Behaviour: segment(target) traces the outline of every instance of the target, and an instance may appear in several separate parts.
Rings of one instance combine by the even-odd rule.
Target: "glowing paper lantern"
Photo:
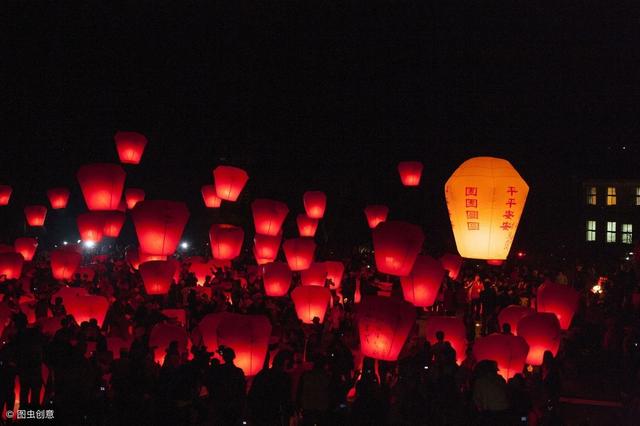
[[[303,286],[324,286],[325,284],[327,273],[324,263],[316,262],[312,262],[309,267],[301,272],[301,281]]]
[[[211,226],[209,234],[211,246],[212,255],[215,259],[226,260],[231,260],[240,255],[241,250],[244,237],[244,232],[242,228],[227,224],[215,224]]]
[[[182,235],[182,233],[189,217],[189,212],[184,202],[180,202],[161,200],[145,200],[138,202],[132,211],[132,217],[135,227],[141,251],[146,253],[166,256],[174,253]]]
[[[517,327],[518,335],[524,338],[529,346],[529,352],[525,363],[533,365],[541,365],[543,361],[544,352],[548,350],[555,356],[559,349],[561,338],[561,331],[560,324],[556,316],[552,313],[533,313],[524,317],[518,322]]]
[[[495,333],[487,336],[481,337],[474,342],[473,349],[473,353],[477,361],[490,360],[496,361],[499,369],[498,373],[507,380],[519,373],[522,373],[529,350],[529,346],[523,337],[511,335]]]
[[[247,173],[243,170],[239,168],[228,166],[217,166],[213,172],[214,180],[217,196],[223,200],[232,201],[236,201],[249,178]]]
[[[206,346],[207,350],[211,352],[216,352],[219,346],[218,339],[218,328],[223,319],[231,314],[227,312],[222,312],[218,313],[212,313],[205,315],[194,330],[194,334],[191,339],[196,343]],[[196,334],[200,338],[194,338]]]
[[[327,274],[326,278],[331,281],[330,288],[332,289],[336,289],[341,287],[342,278],[344,273],[344,264],[339,261],[326,261],[324,264]]]
[[[157,323],[152,329],[149,338],[149,346],[154,352],[154,359],[156,363],[162,364],[166,355],[166,351],[172,341],[176,341],[178,344],[178,350],[180,354],[188,353],[189,343],[189,337],[186,331],[183,327],[177,325],[166,323]]]
[[[287,205],[281,202],[267,199],[257,199],[252,202],[251,206],[253,215],[255,229],[256,233],[261,234],[274,236],[280,232],[282,225],[289,211]]]
[[[78,215],[77,220],[77,224],[81,239],[84,241],[99,242],[102,238],[105,225],[105,219],[101,212],[89,212]]]
[[[567,330],[578,307],[579,299],[579,293],[571,287],[564,285],[554,283],[547,281],[540,286],[537,291],[537,311],[554,313],[557,317],[563,330]]]
[[[401,180],[402,184],[409,187],[418,186],[420,182],[423,169],[423,165],[421,162],[413,161],[407,161],[405,162],[400,162],[398,165],[398,170]]]
[[[503,260],[491,259],[490,259],[486,261],[487,264],[493,266],[500,266],[503,264]]]
[[[410,274],[400,278],[405,300],[418,307],[429,307],[433,305],[446,272],[438,261],[429,256],[421,255],[417,257],[412,270]]]
[[[459,274],[463,261],[462,257],[458,255],[449,253],[445,253],[439,260],[445,270],[447,270],[449,276],[452,280],[456,280]]]
[[[296,219],[298,229],[300,237],[314,237],[317,230],[318,224],[318,219],[314,219],[309,217],[305,214],[299,214]]]
[[[424,234],[422,230],[419,226],[399,221],[388,221],[380,224],[372,230],[376,265],[379,272],[394,275],[401,276],[408,275],[411,271],[416,258],[422,247],[424,240]]]
[[[124,224],[126,217],[124,213],[119,211],[108,211],[106,212],[100,212],[103,216],[104,222],[104,228],[103,230],[104,236],[108,237],[117,238]]]
[[[144,135],[136,132],[122,131],[117,131],[114,138],[119,157],[121,163],[126,164],[139,164],[148,141]]]
[[[196,278],[197,285],[204,285],[207,276],[211,277],[211,278],[215,277],[215,270],[218,268],[214,260],[205,261],[204,259],[190,259],[189,271],[193,273]]]
[[[292,271],[300,271],[309,268],[313,261],[316,245],[312,238],[297,238],[285,240],[283,244],[283,249],[289,266]]]
[[[535,312],[533,309],[519,305],[509,305],[501,310],[498,315],[498,320],[501,330],[504,324],[509,324],[510,326],[511,332],[517,335],[517,327],[518,323],[522,318]]]
[[[173,262],[165,261],[151,261],[140,264],[139,269],[147,294],[152,295],[163,294],[167,294],[171,285],[175,269],[175,265]]]
[[[14,242],[14,248],[16,252],[21,254],[25,261],[31,261],[35,254],[38,245],[38,241],[34,238],[30,237],[23,237],[17,238]]]
[[[466,161],[454,172],[445,185],[445,195],[451,223],[458,251],[465,258],[503,260],[507,258],[526,200],[529,187],[509,162],[503,159],[488,157],[476,157]]]
[[[97,163],[82,166],[77,173],[77,177],[88,209],[92,211],[99,210],[116,210],[121,200],[123,191],[126,174],[122,167],[116,164]]]
[[[359,304],[361,302],[362,298],[361,291],[360,286],[361,288],[361,284],[360,280],[357,280],[356,284],[356,288],[354,292],[354,302],[355,304]]]
[[[389,209],[386,205],[368,205],[364,210],[365,215],[367,219],[368,226],[372,229],[376,227],[380,223],[386,221],[388,215]]]
[[[27,206],[24,209],[26,220],[29,226],[35,227],[39,227],[43,226],[45,221],[47,210],[46,206],[38,205],[33,205]]]
[[[411,304],[400,300],[376,296],[370,296],[364,298],[358,309],[357,315],[362,355],[381,360],[390,361],[396,361],[401,350],[415,322],[415,308]]]
[[[167,260],[167,256],[163,255],[158,255],[146,253],[139,251],[138,252],[138,256],[140,264],[151,261],[166,260]]]
[[[16,279],[20,278],[24,261],[23,257],[20,253],[10,252],[5,253],[0,253],[0,280],[5,279],[7,280],[12,279]]]
[[[303,196],[303,201],[306,213],[309,218],[316,219],[321,219],[324,215],[326,207],[326,196],[324,192],[318,191],[306,191]]]
[[[49,200],[52,209],[56,210],[58,209],[62,209],[66,208],[70,196],[70,192],[68,188],[62,187],[52,188],[47,191],[47,196]]]
[[[272,328],[268,318],[261,315],[250,315],[228,314],[222,318],[217,331],[218,343],[225,346],[233,349],[236,355],[234,364],[243,370],[246,377],[254,376],[262,370],[268,348]]]
[[[4,206],[8,205],[12,192],[12,187],[8,185],[0,185],[0,206]]]
[[[424,330],[426,340],[432,345],[437,343],[436,334],[439,330],[444,333],[444,340],[450,342],[451,346],[456,352],[456,361],[459,365],[465,359],[465,355],[467,344],[466,329],[462,318],[458,317],[442,316],[432,316],[427,318]]]
[[[313,286],[302,286],[300,287],[296,287],[291,293],[291,299],[293,300],[298,318],[304,323],[311,324],[314,317],[318,317],[321,323],[323,322],[331,297],[331,293],[329,289],[323,287]]]
[[[92,319],[96,319],[99,327],[101,327],[105,318],[109,305],[107,298],[95,295],[83,295],[69,298],[65,298],[64,303],[67,312],[72,315],[78,324]]]
[[[276,258],[278,254],[280,244],[282,237],[282,233],[275,236],[271,236],[260,234],[256,234],[254,238],[254,254],[258,263],[262,262],[266,263],[273,262]]]
[[[291,283],[292,273],[287,264],[280,262],[276,262],[272,263],[267,263],[261,267],[264,287],[266,296],[278,297],[285,296],[289,289]]]
[[[137,203],[145,199],[145,192],[143,189],[135,188],[127,188],[125,191],[125,201],[128,209],[133,209]]]
[[[217,196],[216,190],[214,185],[210,184],[211,185],[205,185],[201,187],[201,192],[205,206],[209,208],[219,208],[221,204],[222,199]]]
[[[68,280],[72,279],[82,260],[82,255],[76,251],[69,249],[56,249],[51,252],[50,257],[51,270],[54,278],[58,280]]]

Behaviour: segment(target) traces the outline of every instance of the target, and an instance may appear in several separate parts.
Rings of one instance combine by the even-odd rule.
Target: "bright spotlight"
[[[188,249],[189,245],[187,242],[182,242],[180,245],[182,249]]]
[[[63,245],[68,245],[68,242],[67,241],[63,241]]]
[[[94,241],[88,240],[84,242],[84,246],[89,249],[91,249],[95,247],[96,243]]]

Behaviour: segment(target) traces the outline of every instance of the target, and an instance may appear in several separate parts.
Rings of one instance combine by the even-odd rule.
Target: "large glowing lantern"
[[[266,199],[257,199],[252,202],[251,206],[253,215],[255,229],[256,233],[261,234],[274,236],[278,234],[287,215],[289,210],[287,206],[282,202]]]
[[[458,251],[465,258],[503,260],[507,258],[519,222],[522,214],[529,188],[527,184],[509,162],[503,159],[488,157],[476,157],[466,161],[454,172],[445,185],[445,195],[451,223]]]
[[[364,297],[358,308],[357,315],[362,355],[381,360],[390,361],[396,360],[415,322],[415,308],[411,304],[400,300],[377,296]]]
[[[77,220],[77,224],[81,239],[84,241],[98,242],[102,239],[105,225],[105,219],[101,212],[89,212],[78,215]]]
[[[314,237],[316,233],[318,226],[318,219],[311,218],[305,214],[302,213],[297,216],[296,221],[300,237]]]
[[[331,282],[330,286],[333,290],[341,287],[342,278],[344,273],[344,264],[339,261],[325,261],[324,264],[327,274],[326,278],[330,280]]]
[[[25,261],[31,261],[35,254],[38,245],[38,241],[34,238],[30,237],[23,237],[17,238],[14,242],[14,248],[16,252],[21,254]]]
[[[310,266],[306,269],[301,272],[301,281],[303,286],[324,286],[326,281],[327,273],[324,263],[318,262],[312,262]]]
[[[438,294],[442,282],[446,272],[438,261],[429,256],[421,255],[417,257],[410,274],[400,278],[405,300],[418,307],[429,307],[433,305]]]
[[[424,329],[426,340],[432,345],[437,343],[436,334],[439,330],[444,333],[444,340],[449,342],[456,353],[456,361],[459,365],[465,358],[465,354],[467,346],[467,338],[465,326],[462,317],[444,316],[432,316],[427,318]]]
[[[201,194],[203,198],[203,201],[206,207],[211,208],[219,208],[221,204],[222,199],[217,196],[216,190],[214,185],[211,184],[207,185],[203,185],[201,188]]]
[[[167,294],[171,285],[176,266],[174,262],[166,261],[149,261],[139,265],[139,271],[146,290],[147,294],[152,295],[163,294]]]
[[[114,138],[120,161],[124,164],[139,164],[148,141],[146,137],[140,133],[127,131],[117,131]]]
[[[422,230],[419,226],[399,221],[388,221],[380,224],[372,230],[376,265],[379,272],[394,275],[401,276],[408,275],[411,271],[416,258],[420,251],[424,240],[424,234]]]
[[[445,270],[447,270],[449,276],[452,280],[456,280],[458,276],[462,266],[463,261],[462,257],[456,254],[446,253],[439,258],[440,262]]]
[[[329,289],[323,287],[313,286],[302,286],[300,287],[296,287],[291,293],[291,298],[293,301],[298,318],[304,323],[311,324],[316,316],[321,322],[323,322],[331,297],[331,293]]]
[[[97,163],[82,166],[77,173],[77,177],[88,209],[92,211],[99,210],[116,210],[122,198],[122,196],[126,174],[122,167],[116,164]]]
[[[109,307],[109,303],[106,297],[95,295],[81,295],[79,296],[64,299],[64,304],[67,312],[72,315],[78,324],[93,319],[97,319],[98,326],[102,326],[104,320]]]
[[[244,237],[244,232],[242,228],[233,225],[225,224],[215,224],[211,226],[209,233],[212,255],[215,259],[224,260],[231,260],[240,255],[241,250]]]
[[[277,257],[282,237],[282,233],[277,234],[279,235],[273,236],[260,234],[256,234],[254,238],[254,254],[258,263],[262,262],[266,263],[273,262]]]
[[[370,205],[365,207],[364,211],[367,221],[369,228],[373,229],[380,223],[386,221],[389,212],[389,208],[384,205]]]
[[[229,314],[224,316],[218,327],[217,335],[219,344],[232,348],[236,354],[235,365],[242,369],[246,376],[254,376],[263,369],[272,329],[269,319],[265,316],[259,315],[249,315]]]
[[[309,218],[316,219],[321,219],[324,215],[326,207],[326,196],[324,192],[318,191],[306,191],[303,196],[303,201],[306,213]]]
[[[509,305],[501,310],[498,315],[498,321],[501,329],[503,329],[504,324],[509,324],[512,333],[517,334],[517,327],[518,323],[522,318],[535,312],[533,309],[524,306],[518,305]]]
[[[403,185],[411,187],[416,186],[420,184],[421,177],[423,169],[423,165],[421,162],[413,161],[406,161],[398,163],[398,171]]]
[[[24,261],[23,257],[20,253],[10,252],[0,253],[0,280],[5,279],[16,279],[20,278]]]
[[[58,187],[47,190],[47,196],[49,200],[52,209],[56,210],[66,208],[70,195],[70,189],[63,187]]]
[[[140,251],[146,253],[166,256],[174,253],[182,235],[182,233],[189,217],[189,212],[184,202],[160,200],[145,200],[138,202],[132,211],[132,217],[135,227],[140,247]]]
[[[24,211],[26,220],[29,226],[35,227],[39,227],[43,226],[45,221],[47,210],[46,206],[38,205],[32,205],[28,206],[25,206]]]
[[[104,236],[109,237],[116,238],[118,237],[123,226],[126,218],[125,213],[115,210],[117,211],[113,211],[99,212],[103,215],[104,221],[104,225],[103,232]]]
[[[561,338],[561,331],[560,324],[556,316],[552,313],[533,313],[524,317],[518,322],[517,327],[518,335],[524,338],[530,347],[526,362],[532,365],[541,365],[543,361],[544,352],[548,350],[555,356],[559,349]]]
[[[139,188],[127,188],[125,191],[125,201],[128,209],[133,209],[137,203],[144,200],[146,195],[144,190]]]
[[[214,180],[217,196],[223,200],[232,201],[236,201],[249,178],[247,173],[242,169],[230,166],[218,166],[213,171]]]
[[[501,334],[495,333],[490,335],[482,337],[476,340],[473,346],[473,353],[476,361],[491,360],[496,361],[499,369],[498,373],[506,380],[508,380],[517,374],[522,373],[529,350],[529,346],[523,337],[506,334]]]
[[[312,238],[301,237],[303,238],[297,238],[285,240],[283,244],[283,248],[289,266],[292,271],[300,271],[309,268],[312,262],[313,262],[316,245]]]
[[[154,351],[154,359],[156,363],[163,364],[167,349],[171,343],[171,342],[176,341],[178,345],[178,350],[180,354],[188,353],[189,341],[189,337],[184,327],[168,323],[157,323],[152,329],[149,338],[149,347]]]
[[[139,251],[138,256],[140,264],[144,263],[145,262],[161,260],[167,260],[167,256],[165,255],[159,255],[147,253]]]
[[[285,296],[289,289],[291,283],[292,273],[290,269],[286,263],[278,262],[274,262],[272,263],[267,263],[261,267],[264,287],[267,296],[278,297]]]
[[[547,281],[540,286],[537,291],[537,311],[554,313],[557,317],[563,330],[567,330],[578,307],[579,299],[579,293],[571,287],[564,285],[554,283]]]
[[[82,255],[75,250],[63,249],[56,249],[51,252],[50,257],[51,269],[54,278],[58,280],[68,280],[72,279],[82,260]]]
[[[8,185],[0,185],[0,206],[4,206],[8,205],[12,192],[12,187]]]

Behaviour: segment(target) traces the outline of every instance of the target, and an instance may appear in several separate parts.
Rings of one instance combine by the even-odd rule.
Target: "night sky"
[[[2,91],[3,112],[0,181],[15,187],[11,205],[0,209],[2,240],[7,242],[24,233],[22,205],[47,202],[45,191],[52,186],[72,186],[72,204],[66,212],[49,212],[46,232],[26,231],[55,241],[75,232],[74,217],[85,208],[74,173],[87,162],[118,162],[112,136],[118,130],[137,130],[150,140],[140,166],[127,166],[127,186],[145,188],[148,199],[180,199],[187,202],[192,214],[185,238],[204,241],[211,222],[240,223],[253,236],[249,204],[257,196],[287,201],[290,209],[284,237],[297,235],[294,216],[303,211],[302,193],[311,189],[325,190],[330,203],[317,237],[327,248],[347,247],[370,238],[361,208],[370,203],[389,204],[392,218],[422,223],[434,255],[452,242],[443,194],[444,181],[467,158],[485,154],[509,159],[530,186],[530,197],[513,247],[544,251],[573,241],[578,183],[585,177],[638,177],[638,113],[640,64],[637,5],[631,8],[558,6],[546,8],[532,2],[495,6],[485,2],[320,2],[304,5],[286,2],[178,2],[86,1],[68,9],[54,2],[10,2],[4,19]],[[245,167],[251,178],[239,202],[214,211],[203,208],[199,187],[212,181],[211,170],[220,163]],[[420,189],[406,189],[400,184],[395,165],[402,160],[422,160],[426,168]],[[129,222],[122,241],[133,240],[132,226]]]

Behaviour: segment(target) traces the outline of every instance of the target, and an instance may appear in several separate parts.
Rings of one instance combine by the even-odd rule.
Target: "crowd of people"
[[[2,333],[0,353],[0,404],[5,422],[19,421],[18,412],[25,416],[47,409],[64,425],[295,425],[373,425],[564,424],[561,400],[563,385],[580,379],[588,369],[620,375],[620,394],[629,420],[640,414],[640,327],[636,279],[632,260],[605,270],[581,266],[553,270],[521,262],[492,266],[467,261],[456,281],[445,275],[435,306],[427,309],[417,308],[418,319],[436,315],[457,315],[464,318],[469,345],[459,365],[455,351],[441,330],[426,340],[416,324],[396,363],[360,357],[355,297],[356,289],[364,296],[390,291],[389,297],[402,297],[402,289],[394,279],[376,273],[373,260],[366,252],[344,260],[346,269],[339,291],[332,291],[333,302],[325,317],[315,319],[313,324],[300,323],[290,297],[266,297],[258,270],[247,262],[235,262],[233,267],[211,272],[203,286],[212,288],[211,293],[199,291],[188,262],[183,262],[179,279],[165,296],[147,296],[139,273],[116,252],[91,264],[93,276],[77,274],[69,284],[53,280],[45,252],[27,267],[20,280],[0,280]],[[507,305],[532,305],[538,286],[548,279],[581,291],[581,304],[556,356],[547,352],[541,367],[528,367],[507,382],[501,377],[495,361],[475,361],[472,349],[475,338],[488,334],[512,332],[498,324],[498,312]],[[268,316],[273,330],[264,367],[255,377],[248,377],[235,365],[234,347],[206,348],[196,338],[187,353],[175,341],[164,348],[150,347],[149,336],[156,323],[177,321],[161,312],[165,309],[182,309],[186,312],[184,326],[190,335],[206,314],[224,311]],[[102,325],[93,319],[79,324],[54,294],[64,284],[108,297],[111,303]],[[53,334],[38,326],[46,317],[59,318],[59,326]],[[132,343],[115,354],[107,345],[112,336]],[[20,297],[33,294],[33,319],[29,318]],[[164,356],[156,363],[158,350]],[[598,284],[601,291],[591,291]]]

